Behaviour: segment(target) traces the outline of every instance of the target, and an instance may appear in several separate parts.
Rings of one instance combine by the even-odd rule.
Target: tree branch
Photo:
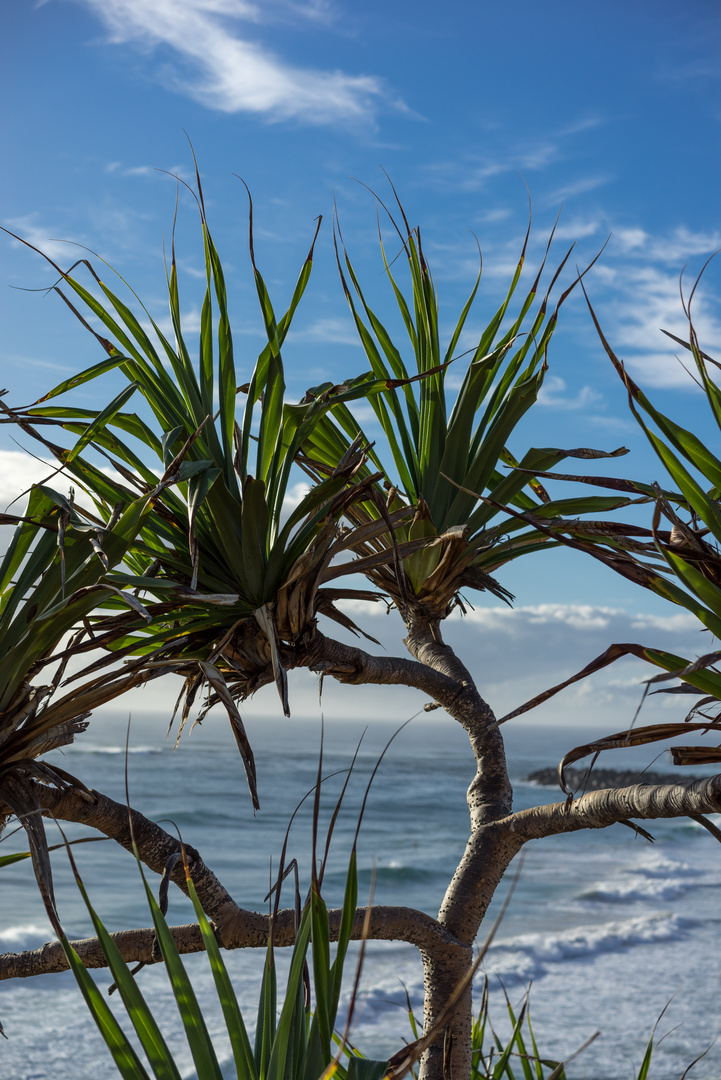
[[[437,672],[451,677],[461,690],[453,701],[448,703],[440,701],[451,715],[460,722],[468,734],[477,765],[476,777],[468,789],[467,798],[473,829],[508,815],[512,808],[512,790],[508,776],[503,739],[493,711],[478,692],[473,678],[451,647],[443,641],[439,624],[416,617],[409,621],[405,644],[418,661]]]
[[[512,791],[508,781],[503,743],[493,712],[477,691],[469,673],[450,648],[443,643],[438,629],[418,624],[409,632],[408,647],[418,653],[418,659],[374,656],[355,646],[348,646],[326,637],[318,632],[308,644],[306,667],[330,675],[342,683],[361,684],[402,684],[426,693],[468,732],[478,765],[478,773],[468,792],[469,808],[474,827],[507,816],[512,808]]]
[[[368,938],[372,940],[404,940],[418,947],[426,954],[433,956],[450,953],[459,948],[459,944],[435,919],[420,911],[404,907],[378,906],[371,910]],[[69,966],[60,942],[49,942],[35,950],[18,953],[7,953],[0,956],[0,980],[28,977],[67,970]],[[223,942],[226,948],[267,947],[270,916],[238,909],[239,913],[232,931]],[[116,932],[111,935],[126,962],[144,961],[147,965],[160,962],[155,947],[155,932],[152,928]],[[170,927],[178,951],[183,954],[205,951],[198,924]],[[87,968],[107,968],[107,962],[97,937],[70,942]],[[277,914],[273,937],[275,947],[292,946],[295,941],[294,910],[286,909]],[[337,941],[341,922],[342,909],[333,909],[328,912],[330,940]],[[367,909],[359,907],[355,914],[351,935],[352,940],[361,940]]]
[[[599,829],[636,818],[645,819],[671,818],[721,812],[721,774],[689,783],[654,785],[640,783],[624,788],[606,789],[590,792],[577,799],[531,808],[514,813],[504,822],[499,823],[522,842],[560,833],[591,829]]]
[[[296,659],[296,666],[306,666],[312,671],[331,676],[343,683],[359,685],[363,684],[404,685],[421,691],[444,706],[452,701],[459,691],[459,684],[449,675],[435,671],[425,664],[402,657],[375,656],[356,646],[350,646],[325,636],[317,630],[306,644],[306,651],[301,660]]]
[[[55,973],[68,970],[69,964],[59,940],[44,944],[35,950],[18,953],[8,953],[0,955],[0,980],[31,977],[36,975]],[[124,960],[128,963],[143,961],[147,964],[160,962],[154,951],[156,936],[153,928],[115,932],[110,935],[117,945]],[[204,951],[204,946],[199,926],[195,924],[169,927],[179,952],[183,954]],[[108,966],[98,938],[89,938],[69,942],[87,968],[103,968]]]
[[[32,787],[45,816],[84,824],[103,833],[131,852],[133,835],[141,861],[157,874],[162,874],[171,855],[181,852],[180,841],[140,813],[94,790],[90,793],[92,801],[88,800],[87,793],[72,789],[61,790],[33,780]],[[241,910],[215,875],[205,864],[197,850],[189,845],[184,845],[190,864],[191,876],[204,912],[221,928],[226,920],[231,919]],[[187,894],[184,870],[180,861],[171,875],[171,880]]]

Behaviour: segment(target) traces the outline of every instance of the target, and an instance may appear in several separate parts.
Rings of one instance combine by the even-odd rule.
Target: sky
[[[521,250],[531,198],[533,220],[527,267],[531,279],[560,210],[550,264],[575,243],[563,284],[608,244],[585,281],[608,340],[659,408],[715,441],[702,399],[661,330],[686,331],[679,293],[681,274],[686,294],[709,257],[720,247],[721,8],[715,0],[650,0],[488,4],[327,0],[17,0],[0,5],[0,127],[5,164],[0,174],[0,223],[68,266],[89,248],[129,281],[154,315],[165,318],[163,252],[172,224],[177,176],[192,182],[191,139],[202,175],[210,223],[228,274],[237,348],[248,375],[264,339],[248,259],[246,182],[254,197],[257,262],[279,307],[288,298],[319,216],[324,215],[313,275],[284,354],[291,397],[323,379],[338,380],[366,369],[334,266],[331,223],[334,205],[355,267],[376,309],[394,325],[378,250],[375,193],[392,200],[387,174],[421,235],[441,300],[441,324],[448,334],[473,283],[482,249],[483,283],[464,340],[469,348],[503,295]],[[709,647],[691,618],[566,551],[520,561],[501,580],[518,598],[512,613],[483,598],[465,624],[450,621],[448,630],[499,712],[577,669],[615,640],[640,641],[696,655]],[[580,294],[563,307],[541,399],[516,436],[521,453],[528,445],[629,447],[630,453],[603,468],[648,480],[663,476],[628,410],[622,385],[606,359]],[[11,404],[27,404],[60,380],[98,360],[97,347],[55,296],[40,291],[55,280],[40,258],[4,234],[0,238],[1,381]],[[638,700],[642,666],[631,661],[586,689],[570,690],[552,716],[571,723],[627,721]],[[192,200],[181,190],[177,240],[185,326],[197,329],[202,291],[202,250]],[[717,356],[721,339],[721,260],[709,265],[695,297],[694,320],[703,349]],[[0,432],[0,502],[3,506],[47,472],[1,427]],[[76,403],[91,407],[118,390],[111,381],[85,390]],[[384,647],[400,651],[398,624],[383,621]],[[302,712],[315,696],[305,683],[296,690]],[[342,690],[330,692],[329,706],[343,710]]]

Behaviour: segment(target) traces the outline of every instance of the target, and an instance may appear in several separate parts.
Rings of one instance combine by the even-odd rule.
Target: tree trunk
[[[512,790],[508,777],[503,740],[494,713],[478,692],[470,673],[441,636],[440,623],[412,613],[407,618],[408,635],[404,644],[420,663],[454,680],[457,688],[454,696],[438,702],[466,729],[476,762],[476,774],[467,792],[471,831],[463,856],[449,885],[439,912],[438,920],[463,946],[441,958],[429,957],[426,961],[426,988],[423,1025],[428,1032],[443,1015],[443,1033],[423,1055],[419,1080],[441,1080],[450,1073],[453,1080],[466,1080],[471,1070],[472,988],[470,978],[473,959],[472,947],[497,886],[510,862],[522,845],[505,830],[499,830],[494,823],[508,817],[512,810]],[[465,983],[465,988],[449,1014],[446,1006],[453,993]]]

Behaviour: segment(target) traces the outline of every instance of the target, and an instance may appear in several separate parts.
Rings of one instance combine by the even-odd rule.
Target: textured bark
[[[342,683],[353,684],[403,685],[419,690],[445,707],[450,706],[460,689],[458,682],[451,676],[441,671],[437,671],[425,664],[402,657],[375,656],[355,646],[347,645],[316,632],[305,645],[302,663],[296,659],[296,666],[305,666],[316,672],[333,677]]]
[[[437,1037],[423,1055],[421,1062],[421,1076],[444,1078],[445,1062],[450,1062],[451,1077],[463,1080],[469,1076],[471,1063],[472,987],[469,980],[450,1015],[444,1014],[448,1003],[464,978],[470,973],[473,961],[473,947],[463,942],[436,953],[422,952],[424,967],[424,1033],[431,1032],[437,1025],[441,1028]],[[446,1040],[451,1040],[448,1047]]]
[[[69,964],[59,941],[46,943],[35,950],[18,953],[8,953],[0,955],[0,980],[15,978],[26,978],[41,974],[55,973],[68,970]],[[118,947],[123,958],[128,963],[143,961],[148,965],[159,961],[154,953],[155,933],[153,927],[135,930],[120,931],[110,935]],[[195,924],[169,927],[179,952],[185,954],[203,951],[204,947],[199,926]],[[98,938],[89,938],[70,942],[86,968],[103,968],[108,966]]]
[[[434,955],[458,944],[452,936],[437,920],[423,912],[411,908],[381,905],[371,908],[368,936],[370,940],[402,940],[421,948]],[[226,924],[223,933],[223,944],[229,948],[266,946],[268,937],[269,916],[239,909],[234,922]],[[294,917],[290,909],[278,913],[274,929],[274,943],[279,946],[292,945],[295,940]],[[352,929],[352,939],[357,940],[361,939],[366,908],[357,908]],[[328,914],[331,939],[336,941],[340,925],[341,909],[331,909]]]
[[[453,680],[455,686],[450,698],[438,699],[440,704],[462,725],[468,734],[477,765],[476,775],[467,792],[467,799],[473,830],[507,815],[512,810],[512,790],[508,777],[503,739],[493,711],[480,695],[469,672],[450,647],[443,642],[440,631],[440,625],[416,619],[410,621],[405,642],[412,655],[426,667]]]
[[[169,858],[181,850],[180,842],[142,814],[96,791],[86,792],[62,791],[34,781],[32,786],[44,815],[91,826],[131,851],[134,838],[141,860],[153,871],[162,874]],[[267,946],[270,924],[268,915],[243,909],[232,898],[192,846],[184,845],[192,879],[205,913],[213,920],[220,943],[228,949]],[[406,907],[376,906],[371,911],[368,934],[371,940],[403,940],[415,945],[428,957],[441,956],[459,944],[438,921],[425,913]],[[0,980],[63,970],[68,966],[59,942],[50,942],[33,951],[0,956]],[[153,952],[154,932],[149,929],[120,932],[113,935],[126,959],[156,962]],[[294,914],[290,909],[278,913],[274,929],[274,940],[278,947],[292,945],[295,939]],[[181,952],[201,951],[203,947],[197,926],[175,927],[176,942]],[[76,950],[90,967],[105,967],[105,960],[96,938],[80,941]],[[367,910],[358,908],[352,930],[352,938],[361,939]],[[331,938],[337,940],[341,917],[341,909],[328,912]],[[187,894],[187,888],[182,863],[178,863],[170,878]]]
[[[654,785],[640,783],[624,788],[594,791],[574,800],[534,807],[515,813],[504,823],[521,843],[530,840],[565,832],[605,828],[613,824],[638,819],[646,820],[686,816],[694,818],[711,813],[721,813],[721,774],[689,783]]]

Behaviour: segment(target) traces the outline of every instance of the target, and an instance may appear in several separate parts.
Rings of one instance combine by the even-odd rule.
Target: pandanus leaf
[[[683,678],[691,685],[706,693],[721,697],[721,676],[712,671],[701,669],[692,670],[692,666],[683,658],[671,653],[631,643],[618,643],[612,645],[573,676],[536,696],[502,717],[498,722],[502,724],[542,704],[562,690],[606,667],[623,657],[631,655],[647,661],[669,672],[684,672]]]
[[[569,793],[565,780],[564,772],[567,767],[592,755],[596,758],[602,751],[632,747],[643,746],[681,736],[691,731],[701,731],[706,732],[713,728],[713,724],[705,723],[690,723],[684,722],[655,724],[630,729],[597,739],[577,747],[566,753],[559,765],[559,783],[564,792]],[[639,773],[639,782],[643,784],[643,774]],[[715,750],[717,761],[721,754]]]
[[[507,444],[519,422],[536,399],[546,369],[546,355],[561,304],[577,282],[572,283],[549,314],[549,293],[568,257],[566,253],[526,330],[524,324],[536,300],[548,249],[540,269],[509,324],[506,320],[521,277],[528,235],[505,299],[480,335],[449,418],[446,400],[446,376],[449,363],[460,364],[455,352],[479,287],[480,273],[456,321],[445,350],[441,347],[437,298],[418,230],[410,228],[400,203],[402,225],[383,207],[401,242],[401,258],[407,264],[410,288],[406,296],[395,277],[380,234],[381,255],[410,345],[411,361],[404,359],[404,347],[396,343],[366,297],[337,225],[334,231],[337,263],[344,292],[362,345],[380,389],[367,384],[368,400],[380,424],[394,469],[384,468],[386,485],[397,481],[403,497],[421,508],[418,521],[398,538],[402,543],[421,536],[428,541],[457,526],[468,527],[468,544],[491,519],[499,517],[500,508],[481,501],[488,490],[530,510],[549,500],[533,474],[533,468],[548,468],[560,459],[532,450],[511,477],[505,477],[498,467],[510,457]],[[303,450],[313,475],[320,475],[363,429],[344,402],[336,402],[304,441]],[[416,594],[436,570],[442,552],[430,549],[408,557],[404,567]],[[361,514],[379,516],[369,501],[365,502]],[[372,460],[378,466],[383,455],[373,451]],[[536,544],[543,544],[542,535],[536,534]],[[519,544],[516,555],[527,550]]]

